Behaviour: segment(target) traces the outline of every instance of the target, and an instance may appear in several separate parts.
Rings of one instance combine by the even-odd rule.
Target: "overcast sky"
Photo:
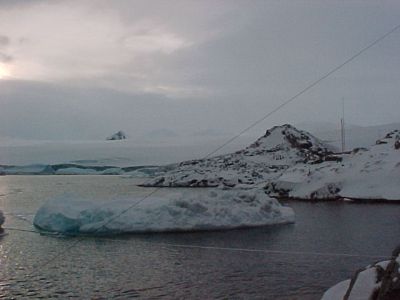
[[[139,137],[154,130],[169,129],[180,135],[211,129],[227,133],[234,133],[246,127],[322,75],[395,26],[400,22],[400,2],[396,1],[191,1],[84,1],[30,1],[0,0],[0,136],[39,139],[102,139],[120,128],[132,137]],[[277,124],[327,121],[339,123],[342,97],[345,101],[347,122],[366,126],[399,121],[400,101],[400,31],[397,31],[326,80],[268,119],[254,130],[261,133],[269,127]]]

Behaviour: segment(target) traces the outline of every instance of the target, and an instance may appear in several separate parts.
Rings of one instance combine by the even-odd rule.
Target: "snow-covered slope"
[[[266,188],[270,195],[285,197],[289,197],[307,199],[328,199],[343,198],[360,199],[383,200],[400,200],[400,131],[394,130],[381,139],[368,149],[360,148],[354,150],[346,154],[342,154],[337,157],[342,160],[337,162],[324,162],[318,165],[306,164],[298,164],[288,169],[278,178],[269,181]]]
[[[300,163],[314,164],[319,163],[327,159],[332,153],[332,149],[307,132],[301,131],[290,125],[286,124],[287,125],[277,126],[267,131],[265,135],[246,148],[231,154],[223,155],[206,159],[186,161],[181,163],[173,170],[146,183],[145,186],[158,186],[193,187],[216,186],[222,184],[230,186],[238,184],[254,184],[279,177],[285,170],[294,165]]]
[[[269,197],[261,189],[243,190],[234,189],[228,190],[216,189],[212,191],[203,191],[199,193],[172,194],[168,196],[156,197],[141,198],[100,203],[63,197],[49,201],[40,208],[34,218],[34,225],[42,230],[70,234],[104,234],[134,232],[155,232],[178,231],[213,230],[270,225],[294,222],[294,213],[291,208],[282,206],[278,201]]]
[[[346,153],[334,154],[330,148],[312,135],[297,129],[290,125],[275,126],[254,143],[242,150],[234,153],[201,160],[184,161],[165,173],[145,183],[144,186],[202,187],[224,185],[232,186],[239,185],[252,185],[266,183],[265,189],[271,196],[318,200],[342,198],[376,200],[400,200],[400,131],[396,130],[392,131],[369,148],[358,148]]]

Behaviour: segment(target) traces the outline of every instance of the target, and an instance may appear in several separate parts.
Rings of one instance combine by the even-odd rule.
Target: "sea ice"
[[[180,231],[215,230],[268,225],[294,222],[294,213],[291,208],[283,206],[276,200],[271,198],[260,189],[244,190],[235,189],[229,190],[214,189],[209,191],[177,193],[155,197],[138,197],[134,199],[126,199],[100,203],[91,201],[74,199],[70,196],[53,199],[45,203],[37,212],[34,219],[34,225],[40,229],[47,231],[74,234],[108,234],[132,232],[157,232]]]

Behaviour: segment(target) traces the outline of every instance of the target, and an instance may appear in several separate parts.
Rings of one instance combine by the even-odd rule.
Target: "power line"
[[[400,28],[400,24],[399,24],[386,33],[369,44],[360,50],[355,54],[322,76],[318,79],[311,83],[303,89],[293,96],[288,99],[271,111],[265,115],[231,138],[224,143],[216,149],[206,155],[204,159],[214,154],[221,149],[232,142],[245,133],[281,109],[318,84],[334,73],[339,70],[359,56],[369,49],[374,46],[380,42],[388,36]]]
[[[362,54],[383,40],[388,36],[400,28],[400,24],[399,24],[363,48],[340,64],[329,71],[308,85],[303,89],[293,96],[288,99],[278,106],[254,122],[234,136],[225,142],[220,146],[203,157],[204,160],[217,152],[260,123],[295,100],[302,95],[339,70]],[[151,196],[157,192],[161,187],[154,190],[150,193],[134,203],[115,216],[111,218],[106,222],[91,233],[94,234],[99,232],[103,228],[119,217]],[[43,267],[51,263],[71,249],[84,238],[80,238],[77,240],[68,247],[54,256],[45,261],[41,267]],[[33,272],[28,275],[29,276],[33,274]]]
[[[168,246],[170,247],[187,248],[191,248],[209,250],[233,251],[244,252],[254,252],[274,254],[280,254],[301,255],[305,255],[328,256],[352,257],[381,258],[387,258],[387,255],[373,255],[357,254],[339,253],[319,252],[295,251],[273,250],[267,249],[245,248],[224,247],[214,246],[204,246],[185,244],[160,243],[159,243],[149,242],[153,244]]]

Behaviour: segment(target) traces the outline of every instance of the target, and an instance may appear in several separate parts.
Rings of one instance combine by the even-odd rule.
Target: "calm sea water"
[[[289,205],[295,209],[297,220],[296,224],[220,232],[130,235],[102,238],[56,238],[33,233],[8,230],[8,235],[0,239],[0,298],[9,299],[31,298],[128,299],[132,298],[203,299],[319,299],[324,291],[333,284],[350,276],[357,269],[380,258],[308,254],[308,252],[357,254],[364,255],[388,255],[400,240],[400,205],[336,203],[306,203],[291,201]],[[112,176],[0,176],[0,207],[7,215],[6,228],[32,229],[31,221],[36,210],[47,199],[65,193],[92,198],[109,199],[120,196],[141,196],[152,190],[134,186],[141,180]],[[274,253],[242,251],[237,249],[267,249],[294,253]],[[46,265],[49,258],[58,255],[57,259]],[[159,194],[171,192],[163,188]]]

